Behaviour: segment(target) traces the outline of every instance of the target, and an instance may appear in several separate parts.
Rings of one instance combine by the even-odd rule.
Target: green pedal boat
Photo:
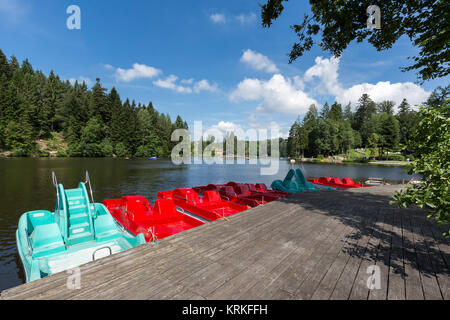
[[[57,198],[56,208],[54,212],[43,210],[26,212],[20,218],[16,235],[16,239],[18,250],[25,272],[27,282],[42,278],[49,275],[74,268],[91,261],[126,250],[141,244],[145,244],[145,239],[142,233],[136,236],[126,232],[120,225],[116,224],[115,220],[104,205],[93,201],[92,190],[87,171],[86,174],[86,182],[80,182],[78,188],[65,190],[62,184],[58,184],[53,172],[53,182],[56,188]],[[91,200],[90,202],[86,186],[89,185]]]

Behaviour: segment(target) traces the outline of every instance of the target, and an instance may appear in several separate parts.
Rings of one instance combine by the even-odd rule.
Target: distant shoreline
[[[383,160],[375,161],[362,162],[362,161],[341,160],[331,161],[333,160],[321,159],[323,160],[306,158],[304,159],[295,159],[296,163],[304,163],[329,164],[348,164],[369,165],[378,165],[399,166],[405,166],[411,162],[405,161]]]

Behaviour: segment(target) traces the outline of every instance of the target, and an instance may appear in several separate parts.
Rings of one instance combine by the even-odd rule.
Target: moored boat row
[[[71,269],[85,263],[147,243],[154,243],[158,240],[218,219],[224,219],[252,208],[285,197],[294,192],[313,191],[325,188],[332,189],[358,187],[351,179],[326,179],[322,178],[306,180],[300,169],[289,171],[285,179],[274,181],[270,190],[264,183],[249,183],[229,182],[225,184],[212,184],[190,188],[179,188],[159,192],[153,206],[148,199],[141,195],[124,196],[116,199],[106,199],[101,203],[95,203],[88,173],[86,171],[86,182],[80,182],[76,189],[65,189],[62,184],[58,184],[53,173],[53,181],[56,188],[56,207],[54,212],[43,210],[26,212],[21,216],[16,234],[17,247],[25,270],[26,280],[28,282],[62,271]]]

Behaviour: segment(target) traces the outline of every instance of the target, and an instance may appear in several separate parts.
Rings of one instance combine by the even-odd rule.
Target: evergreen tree
[[[377,111],[378,113],[382,113],[384,112],[389,114],[393,114],[394,113],[394,109],[395,103],[392,101],[382,101],[381,103],[377,104]]]
[[[354,125],[353,129],[359,131],[362,127],[365,121],[367,121],[371,118],[372,114],[376,114],[376,106],[375,102],[373,102],[367,94],[363,94],[360,99],[359,98],[358,105],[356,111],[354,115]]]
[[[416,112],[411,109],[406,99],[403,99],[402,103],[399,105],[398,112],[396,116],[399,123],[400,140],[398,141],[405,146],[412,137],[413,129],[417,123],[417,117]]]
[[[329,111],[330,113],[330,108],[327,102],[326,102],[322,108],[321,107],[320,116],[323,119],[327,119],[328,117]]]
[[[352,125],[352,128],[354,125],[354,115],[351,109],[351,103],[348,103],[345,108],[343,116],[343,119]]]
[[[343,113],[341,104],[334,102],[328,114],[328,118],[331,120],[340,122],[341,121],[343,120]]]

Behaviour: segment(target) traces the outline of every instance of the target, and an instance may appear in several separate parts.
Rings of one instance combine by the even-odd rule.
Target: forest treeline
[[[9,60],[0,49],[0,150],[10,150],[14,156],[24,156],[40,153],[35,140],[52,138],[52,132],[61,132],[69,147],[58,151],[58,156],[108,157],[114,155],[121,157],[129,156],[140,157],[156,156],[161,157],[169,156],[172,148],[177,142],[170,141],[173,129],[188,127],[186,122],[178,115],[174,123],[168,114],[160,113],[154,108],[151,102],[147,105],[141,105],[127,99],[123,102],[114,87],[108,93],[98,79],[90,90],[85,83],[62,81],[52,70],[48,77],[39,70],[34,70],[28,60],[23,61],[21,65],[13,55]]]
[[[407,142],[411,137],[412,131],[418,120],[417,112],[413,110],[405,98],[398,107],[397,113],[394,112],[395,103],[391,101],[384,101],[376,104],[367,94],[363,94],[359,100],[353,112],[350,103],[343,108],[341,104],[335,102],[330,106],[326,102],[319,112],[315,105],[311,105],[307,113],[303,119],[298,118],[290,128],[287,144],[287,149],[289,157],[298,157],[303,156],[312,157],[343,154],[354,148],[370,148],[373,154],[381,155],[385,151],[406,151]]]

